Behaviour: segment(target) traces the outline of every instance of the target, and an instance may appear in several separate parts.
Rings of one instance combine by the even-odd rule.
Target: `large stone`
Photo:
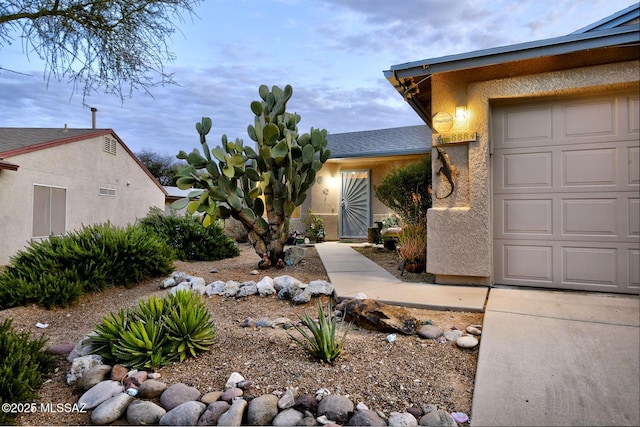
[[[474,336],[469,335],[465,335],[457,339],[456,342],[457,346],[463,348],[473,348],[477,346],[479,342]]]
[[[68,361],[72,363],[75,358],[86,356],[92,354],[93,348],[90,340],[92,336],[96,336],[98,334],[95,332],[91,332],[78,341],[78,342],[74,347],[67,357]]]
[[[226,297],[235,297],[238,292],[240,288],[240,283],[236,281],[227,281],[223,289],[223,295]]]
[[[94,366],[84,373],[78,382],[77,381],[77,386],[80,390],[85,391],[91,388],[100,382],[105,380],[110,375],[112,368],[108,365],[101,364]]]
[[[390,412],[388,419],[388,425],[391,427],[410,427],[417,426],[418,422],[415,416],[408,412],[398,413],[400,412]]]
[[[225,384],[225,389],[227,389],[237,387],[237,384],[245,379],[240,373],[236,372],[232,372],[229,377]]]
[[[125,393],[119,393],[97,406],[91,414],[91,423],[98,425],[105,425],[110,424],[122,417],[126,413],[127,408],[134,398]]]
[[[443,333],[442,329],[433,325],[425,325],[421,326],[417,333],[421,338],[428,339],[435,339],[441,336]]]
[[[318,404],[318,409],[317,416],[325,416],[329,419],[339,424],[343,424],[347,422],[354,410],[354,404],[349,398],[339,395],[329,395],[322,399]]]
[[[396,332],[408,335],[414,335],[421,324],[419,320],[412,315],[410,311],[403,307],[388,305],[372,299],[349,299],[339,304],[336,309],[345,312],[345,320],[351,322],[364,328],[385,332]]]
[[[238,426],[242,425],[242,420],[246,406],[247,406],[247,401],[243,399],[237,399],[233,401],[233,402],[229,410],[222,414],[218,420],[218,426]]]
[[[266,394],[268,395],[263,395],[251,400],[248,406],[247,415],[247,422],[249,425],[262,426],[270,425],[275,417],[278,413],[278,398],[272,394]]]
[[[106,380],[97,384],[85,392],[78,400],[78,406],[82,407],[85,409],[92,409],[114,396],[123,392],[125,388],[118,382],[110,380]]]
[[[274,294],[276,291],[274,287],[274,282],[272,278],[268,276],[264,276],[256,285],[259,296],[263,297],[269,295]]]
[[[181,383],[176,383],[166,389],[160,397],[160,403],[162,407],[169,411],[181,404],[188,401],[195,401],[199,399],[201,395],[199,391],[195,387],[191,387]]]
[[[214,426],[218,424],[218,421],[221,415],[228,411],[231,405],[229,403],[222,401],[216,401],[209,404],[206,410],[201,414],[200,418],[197,423],[197,425]]]
[[[293,246],[288,248],[285,252],[284,261],[286,265],[292,266],[296,265],[302,261],[305,255],[305,251],[302,247]]]
[[[145,381],[140,385],[139,390],[139,394],[141,398],[155,398],[161,395],[168,387],[166,383],[156,380],[150,379]]]
[[[160,425],[181,426],[191,426],[196,425],[201,415],[205,410],[207,406],[203,403],[198,401],[187,401],[178,405],[162,416],[159,422]]]
[[[295,285],[300,285],[302,282],[299,280],[288,275],[284,275],[282,276],[278,276],[273,279],[273,285],[275,290],[279,292],[283,289],[288,289]]]
[[[223,392],[219,391],[214,391],[204,394],[200,399],[200,401],[208,405],[209,404],[215,402],[219,400],[223,394]]]
[[[420,418],[419,423],[420,426],[437,427],[456,427],[457,425],[456,421],[453,418],[446,410],[438,409],[436,405],[425,405],[423,408],[424,415]]]
[[[324,280],[314,280],[307,285],[300,293],[294,294],[292,296],[292,302],[295,304],[304,304],[309,302],[312,297],[322,295],[332,295],[334,291],[334,286],[330,283]]]
[[[122,381],[129,372],[129,369],[119,364],[115,364],[112,369],[110,379],[116,381]]]
[[[255,281],[246,281],[248,282],[243,282],[240,287],[240,288],[236,294],[236,297],[244,297],[257,294],[258,293],[258,289],[256,284]]]
[[[68,355],[72,352],[75,347],[74,344],[55,344],[57,345],[52,345],[47,348],[47,351],[52,354],[61,356]]]
[[[220,400],[230,402],[235,398],[241,397],[244,393],[243,390],[237,387],[233,387],[224,391],[220,398]]]
[[[294,408],[302,412],[308,411],[315,414],[318,403],[313,394],[309,393],[304,393],[297,397],[295,401]]]
[[[81,356],[77,357],[72,360],[71,365],[67,373],[67,384],[71,385],[75,383],[83,377],[84,373],[88,371],[95,366],[103,364],[101,356],[94,354],[88,354],[90,355]]]
[[[373,410],[365,410],[356,413],[347,423],[348,426],[387,426],[386,422]]]
[[[288,408],[278,413],[272,421],[272,426],[294,426],[299,425],[299,422],[304,418],[304,414],[297,410],[292,408]]]
[[[286,409],[291,408],[294,406],[295,402],[295,393],[293,389],[289,388],[280,396],[280,398],[278,401],[278,408],[282,409]]]
[[[456,329],[452,329],[444,332],[443,334],[447,341],[455,341],[463,335],[463,331]]]
[[[170,289],[169,294],[173,294],[174,296],[177,292],[182,291],[187,291],[191,292],[191,286],[189,282],[184,282],[175,286]]]
[[[208,296],[218,295],[222,295],[224,291],[224,287],[226,283],[224,281],[218,280],[207,285],[205,290],[205,294]]]
[[[126,412],[126,417],[129,424],[134,425],[157,425],[162,417],[166,413],[165,409],[150,401],[142,400],[135,400],[128,405]]]

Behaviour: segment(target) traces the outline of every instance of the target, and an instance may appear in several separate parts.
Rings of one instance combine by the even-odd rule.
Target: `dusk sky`
[[[633,4],[632,0],[406,0],[402,1],[374,0],[205,0],[196,10],[198,17],[181,22],[172,40],[172,49],[178,58],[168,68],[179,85],[153,88],[152,97],[140,92],[122,101],[113,95],[93,94],[83,102],[82,93],[73,95],[70,84],[44,80],[44,64],[33,55],[25,56],[20,39],[0,50],[0,127],[91,127],[91,107],[97,107],[97,127],[113,129],[134,153],[144,149],[175,156],[180,150],[190,151],[200,145],[194,125],[203,115],[213,118],[213,128],[207,139],[211,147],[218,145],[222,134],[250,142],[245,129],[254,120],[249,105],[258,98],[258,85],[293,85],[293,95],[287,110],[301,114],[300,132],[307,132],[310,127],[326,128],[331,134],[423,124],[383,76],[383,71],[397,64],[566,35]]]

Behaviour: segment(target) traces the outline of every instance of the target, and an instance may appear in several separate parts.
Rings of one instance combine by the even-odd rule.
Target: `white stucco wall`
[[[32,237],[33,211],[33,184],[66,188],[67,192],[66,221],[67,232],[89,225],[109,221],[116,226],[124,226],[147,214],[150,207],[163,208],[165,195],[119,142],[115,155],[103,152],[103,136],[5,158],[6,160],[19,165],[18,171],[0,171],[0,265],[8,263],[10,257],[18,250],[23,248]],[[114,189],[116,193],[115,197],[99,196],[99,187]]]
[[[560,97],[601,93],[607,91],[638,89],[640,64],[637,60],[626,62],[482,81],[478,81],[478,73],[473,70],[434,75],[432,79],[433,100],[433,113],[443,111],[453,114],[457,105],[467,106],[468,122],[456,130],[473,130],[478,132],[478,141],[465,144],[443,146],[459,172],[456,182],[456,192],[449,198],[439,200],[434,198],[433,207],[428,213],[428,225],[427,270],[436,275],[438,283],[483,284],[493,283],[491,195],[490,121],[491,105],[492,100],[521,98]],[[435,148],[432,153],[433,189],[436,194],[446,195],[448,187],[437,173],[441,165]],[[505,75],[508,75],[508,65],[505,65]],[[438,136],[434,134],[434,146]]]

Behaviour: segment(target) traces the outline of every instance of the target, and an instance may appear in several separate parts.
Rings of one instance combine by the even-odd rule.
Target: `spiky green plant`
[[[94,328],[94,334],[90,336],[89,341],[92,347],[93,352],[101,356],[105,362],[109,363],[115,361],[114,350],[115,344],[120,340],[122,332],[127,329],[127,313],[121,308],[118,312],[112,312],[102,317],[102,322]]]
[[[165,318],[167,336],[170,343],[169,356],[173,358],[177,356],[181,362],[188,356],[196,357],[198,352],[205,351],[215,342],[214,325],[210,318],[210,314],[198,294],[185,290],[181,290],[173,294],[169,294],[170,308]]]
[[[318,322],[316,323],[310,316],[306,315],[300,317],[301,322],[307,327],[312,334],[308,334],[302,327],[295,325],[295,329],[302,335],[302,339],[289,334],[290,338],[304,348],[308,353],[321,360],[333,364],[333,361],[341,354],[349,329],[348,327],[344,328],[344,332],[341,337],[336,337],[336,333],[338,329],[338,321],[335,315],[333,315],[333,308],[331,302],[328,302],[327,315],[324,313],[322,304],[319,300],[317,304],[318,314]]]
[[[168,355],[168,349],[165,345],[168,338],[166,335],[164,326],[162,322],[158,322],[150,317],[147,319],[140,318],[129,322],[128,326],[120,335],[120,339],[114,344],[113,351],[113,356],[124,366],[135,368],[152,368],[168,364],[171,359]]]

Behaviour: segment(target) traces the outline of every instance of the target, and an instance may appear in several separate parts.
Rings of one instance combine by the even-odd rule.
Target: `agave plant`
[[[189,355],[195,358],[198,352],[205,351],[215,342],[214,322],[210,318],[210,314],[198,294],[185,290],[181,290],[169,296],[170,307],[165,319],[165,324],[167,332],[167,337],[170,343],[169,355],[171,358],[178,357],[181,362]]]
[[[164,365],[170,362],[165,345],[167,339],[162,322],[154,322],[152,318],[145,320],[139,319],[129,322],[128,326],[121,334],[121,339],[116,342],[114,346],[113,353],[119,363],[126,367],[139,368],[151,368]]]
[[[332,315],[333,309],[330,301],[328,304],[327,315],[324,313],[322,304],[319,300],[317,304],[318,312],[318,320],[317,324],[310,316],[306,315],[300,317],[301,322],[309,329],[311,335],[306,332],[302,327],[295,325],[295,329],[302,335],[302,339],[289,334],[290,338],[303,347],[309,353],[315,357],[331,364],[341,354],[349,328],[345,328],[344,333],[340,338],[336,338],[337,325],[338,321],[336,316]]]
[[[122,308],[117,312],[112,312],[104,316],[101,323],[97,325],[94,330],[95,334],[90,335],[89,340],[93,352],[101,356],[107,362],[114,361],[114,345],[120,340],[122,331],[126,330],[128,322],[128,315]]]

